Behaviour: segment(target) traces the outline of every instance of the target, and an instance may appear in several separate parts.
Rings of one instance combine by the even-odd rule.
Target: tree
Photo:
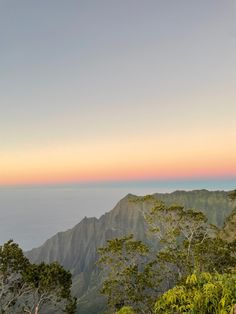
[[[101,292],[107,296],[107,299],[109,310],[113,313],[125,306],[133,306],[138,313],[151,313],[153,302],[150,292],[156,284],[156,281],[152,272],[152,264],[147,262],[147,255],[149,251],[148,247],[140,241],[135,241],[132,235],[126,237],[113,239],[108,241],[107,246],[99,249],[100,258],[98,262],[103,268],[106,275]]]
[[[0,247],[0,313],[14,313],[23,312],[31,314],[38,314],[43,308],[47,307],[56,308],[58,313],[67,312],[65,313],[71,314],[75,313],[76,307],[76,301],[71,295],[71,291],[70,290],[72,282],[70,272],[66,271],[62,266],[57,263],[46,264],[42,263],[38,265],[30,263],[21,250],[18,245],[11,240]]]
[[[155,313],[204,313],[218,313],[216,314],[236,313],[236,288],[236,275],[229,272],[231,268],[236,266],[235,251],[236,244],[235,241],[229,242],[221,237],[222,231],[217,229],[211,225],[203,225],[205,219],[197,214],[196,218],[192,222],[188,222],[187,216],[194,214],[188,211],[183,216],[185,223],[180,225],[178,236],[182,233],[185,238],[182,243],[180,239],[176,240],[178,244],[174,247],[166,247],[158,256],[167,255],[166,261],[174,263],[175,268],[178,264],[180,269],[188,265],[187,270],[182,278],[176,281],[177,286],[167,291],[158,298],[155,307]],[[236,196],[235,191],[231,194],[231,200],[235,199]],[[181,220],[177,219],[178,226]],[[185,228],[188,224],[187,234]],[[187,248],[187,255],[185,249],[185,248]]]
[[[117,312],[115,313],[118,314],[135,314],[134,310],[130,307],[124,307]]]
[[[126,306],[131,306],[136,313],[153,313],[153,308],[158,296],[177,285],[181,285],[185,281],[186,277],[195,272],[217,272],[222,274],[228,271],[230,267],[236,266],[235,247],[235,243],[229,243],[220,238],[220,234],[218,228],[208,223],[205,215],[201,212],[175,205],[167,206],[162,202],[157,201],[151,196],[135,199],[136,202],[146,202],[147,200],[153,204],[153,208],[148,212],[144,213],[149,229],[151,237],[155,240],[155,246],[149,247],[140,241],[135,241],[132,236],[112,240],[108,241],[107,246],[99,250],[100,256],[100,265],[104,268],[106,278],[103,284],[102,293],[107,296],[109,309],[113,312],[121,309]]]
[[[13,307],[18,308],[19,306],[18,301],[28,290],[28,286],[23,279],[23,275],[30,263],[24,255],[22,251],[17,244],[10,240],[0,247],[0,313],[5,313],[9,311]]]
[[[236,275],[231,273],[220,274],[218,273],[200,273],[198,274],[194,273],[188,276],[184,284],[175,287],[169,290],[159,297],[154,307],[155,313],[162,314],[160,313],[171,314],[191,313],[212,314],[221,314],[234,313],[236,298]]]
[[[150,212],[144,214],[149,225],[149,229],[159,242],[159,250],[157,254],[157,259],[158,263],[162,268],[163,280],[169,282],[169,287],[175,285],[189,274],[196,270],[201,271],[211,271],[216,270],[221,273],[226,271],[228,267],[236,265],[236,260],[232,253],[232,245],[220,238],[220,231],[216,226],[209,224],[205,215],[201,212],[191,209],[185,209],[184,207],[175,205],[167,206],[162,202],[154,201],[154,205]]]
[[[70,288],[72,283],[71,274],[70,272],[65,270],[62,266],[55,262],[54,263],[48,264],[42,263],[38,265],[32,264],[28,267],[24,275],[24,280],[27,284],[29,290],[26,295],[23,299],[23,303],[22,307],[25,312],[31,314],[38,314],[40,310],[46,307],[51,307],[63,311],[65,308],[68,314],[69,305],[74,304],[71,295]],[[74,312],[70,309],[71,313]]]

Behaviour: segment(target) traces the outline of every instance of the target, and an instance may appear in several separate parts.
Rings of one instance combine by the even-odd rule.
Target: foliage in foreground
[[[209,224],[205,215],[201,212],[175,205],[167,206],[162,202],[155,200],[151,195],[137,200],[139,202],[151,201],[153,206],[150,212],[144,213],[151,236],[155,240],[156,246],[152,247],[134,239],[132,235],[117,239],[109,240],[106,247],[99,249],[100,258],[99,262],[106,275],[101,292],[107,297],[107,305],[109,313],[137,313],[164,313],[168,314],[175,313],[212,313],[222,314],[229,313],[236,302],[235,298],[236,284],[235,276],[230,273],[230,269],[236,266],[236,258],[235,253],[236,241],[228,243],[220,237],[220,231],[216,226]],[[231,198],[235,198],[235,194]]]
[[[24,255],[22,251],[17,244],[10,240],[0,247],[0,313],[22,313],[37,314],[47,307],[57,310],[57,314],[64,312],[70,314],[75,313],[76,307],[76,300],[71,295],[71,283],[72,285],[71,273],[65,270],[62,266],[57,263],[46,264],[42,263],[38,265],[30,263],[28,259]]]
[[[208,273],[201,273],[199,274],[193,274],[188,276],[184,284],[176,286],[166,292],[159,298],[155,305],[155,313],[160,314],[172,314],[190,313],[194,314],[200,313],[205,314],[209,313],[214,314],[221,314],[234,313],[234,310],[236,302],[236,274],[222,274],[216,273],[212,274]]]
[[[135,314],[135,313],[131,307],[123,307],[123,308],[119,310],[116,314]]]

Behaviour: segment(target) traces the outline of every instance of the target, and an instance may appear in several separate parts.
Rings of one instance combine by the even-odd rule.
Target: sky
[[[236,180],[236,87],[236,0],[89,0],[44,0],[36,1],[0,0],[0,185],[48,184],[53,183],[152,180],[194,180],[209,179]]]

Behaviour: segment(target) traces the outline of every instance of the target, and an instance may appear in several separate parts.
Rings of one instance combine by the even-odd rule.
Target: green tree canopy
[[[57,309],[57,313],[61,313],[65,312],[69,314],[75,313],[76,307],[76,301],[71,295],[71,286],[72,282],[70,272],[66,271],[62,266],[57,263],[46,264],[42,263],[38,265],[30,263],[28,259],[24,255],[21,248],[11,240],[0,247],[0,313],[12,313],[23,312],[31,314],[37,314],[47,307]]]
[[[184,313],[195,314],[199,313],[204,314],[225,314],[234,313],[236,301],[236,275],[232,273],[226,274],[212,273],[201,273],[197,274],[193,273],[187,277],[186,281],[182,285],[178,285],[166,292],[158,298],[154,308],[156,314],[179,314]]]
[[[149,313],[151,308],[150,299],[150,291],[153,287],[154,281],[154,277],[150,275],[151,268],[147,261],[147,257],[149,250],[147,246],[140,241],[135,241],[132,235],[126,237],[113,239],[108,241],[107,246],[99,249],[100,258],[98,263],[103,266],[103,268],[107,276],[103,284],[102,290],[101,292],[107,296],[110,311],[114,313],[125,305],[131,305],[135,307],[139,313]]]
[[[144,213],[148,226],[151,237],[155,239],[156,245],[150,247],[140,241],[136,241],[132,236],[128,236],[118,239],[109,240],[106,246],[99,250],[100,258],[99,263],[103,267],[105,278],[103,283],[102,292],[107,298],[109,312],[115,312],[125,307],[131,307],[136,313],[153,313],[154,304],[159,296],[175,286],[181,286],[185,281],[188,276],[194,273],[217,273],[222,276],[229,271],[230,267],[236,267],[235,244],[223,240],[220,236],[220,231],[216,226],[209,224],[205,215],[201,212],[191,209],[186,209],[182,206],[174,205],[168,206],[154,199],[150,196],[134,200],[141,202],[151,201],[154,207],[148,212]]]

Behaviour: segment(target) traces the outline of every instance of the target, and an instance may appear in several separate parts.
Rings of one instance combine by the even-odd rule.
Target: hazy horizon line
[[[189,188],[209,189],[211,184],[214,190],[218,185],[220,189],[232,189],[236,188],[236,176],[228,177],[221,177],[217,176],[215,177],[210,177],[188,178],[178,178],[156,179],[133,179],[125,180],[100,180],[92,181],[84,182],[86,181],[56,182],[25,183],[23,184],[0,184],[0,189],[17,188],[71,188],[75,187],[84,188],[123,188],[132,187],[141,188],[146,187],[155,188],[163,188],[173,186],[173,188],[178,188],[183,185]]]

